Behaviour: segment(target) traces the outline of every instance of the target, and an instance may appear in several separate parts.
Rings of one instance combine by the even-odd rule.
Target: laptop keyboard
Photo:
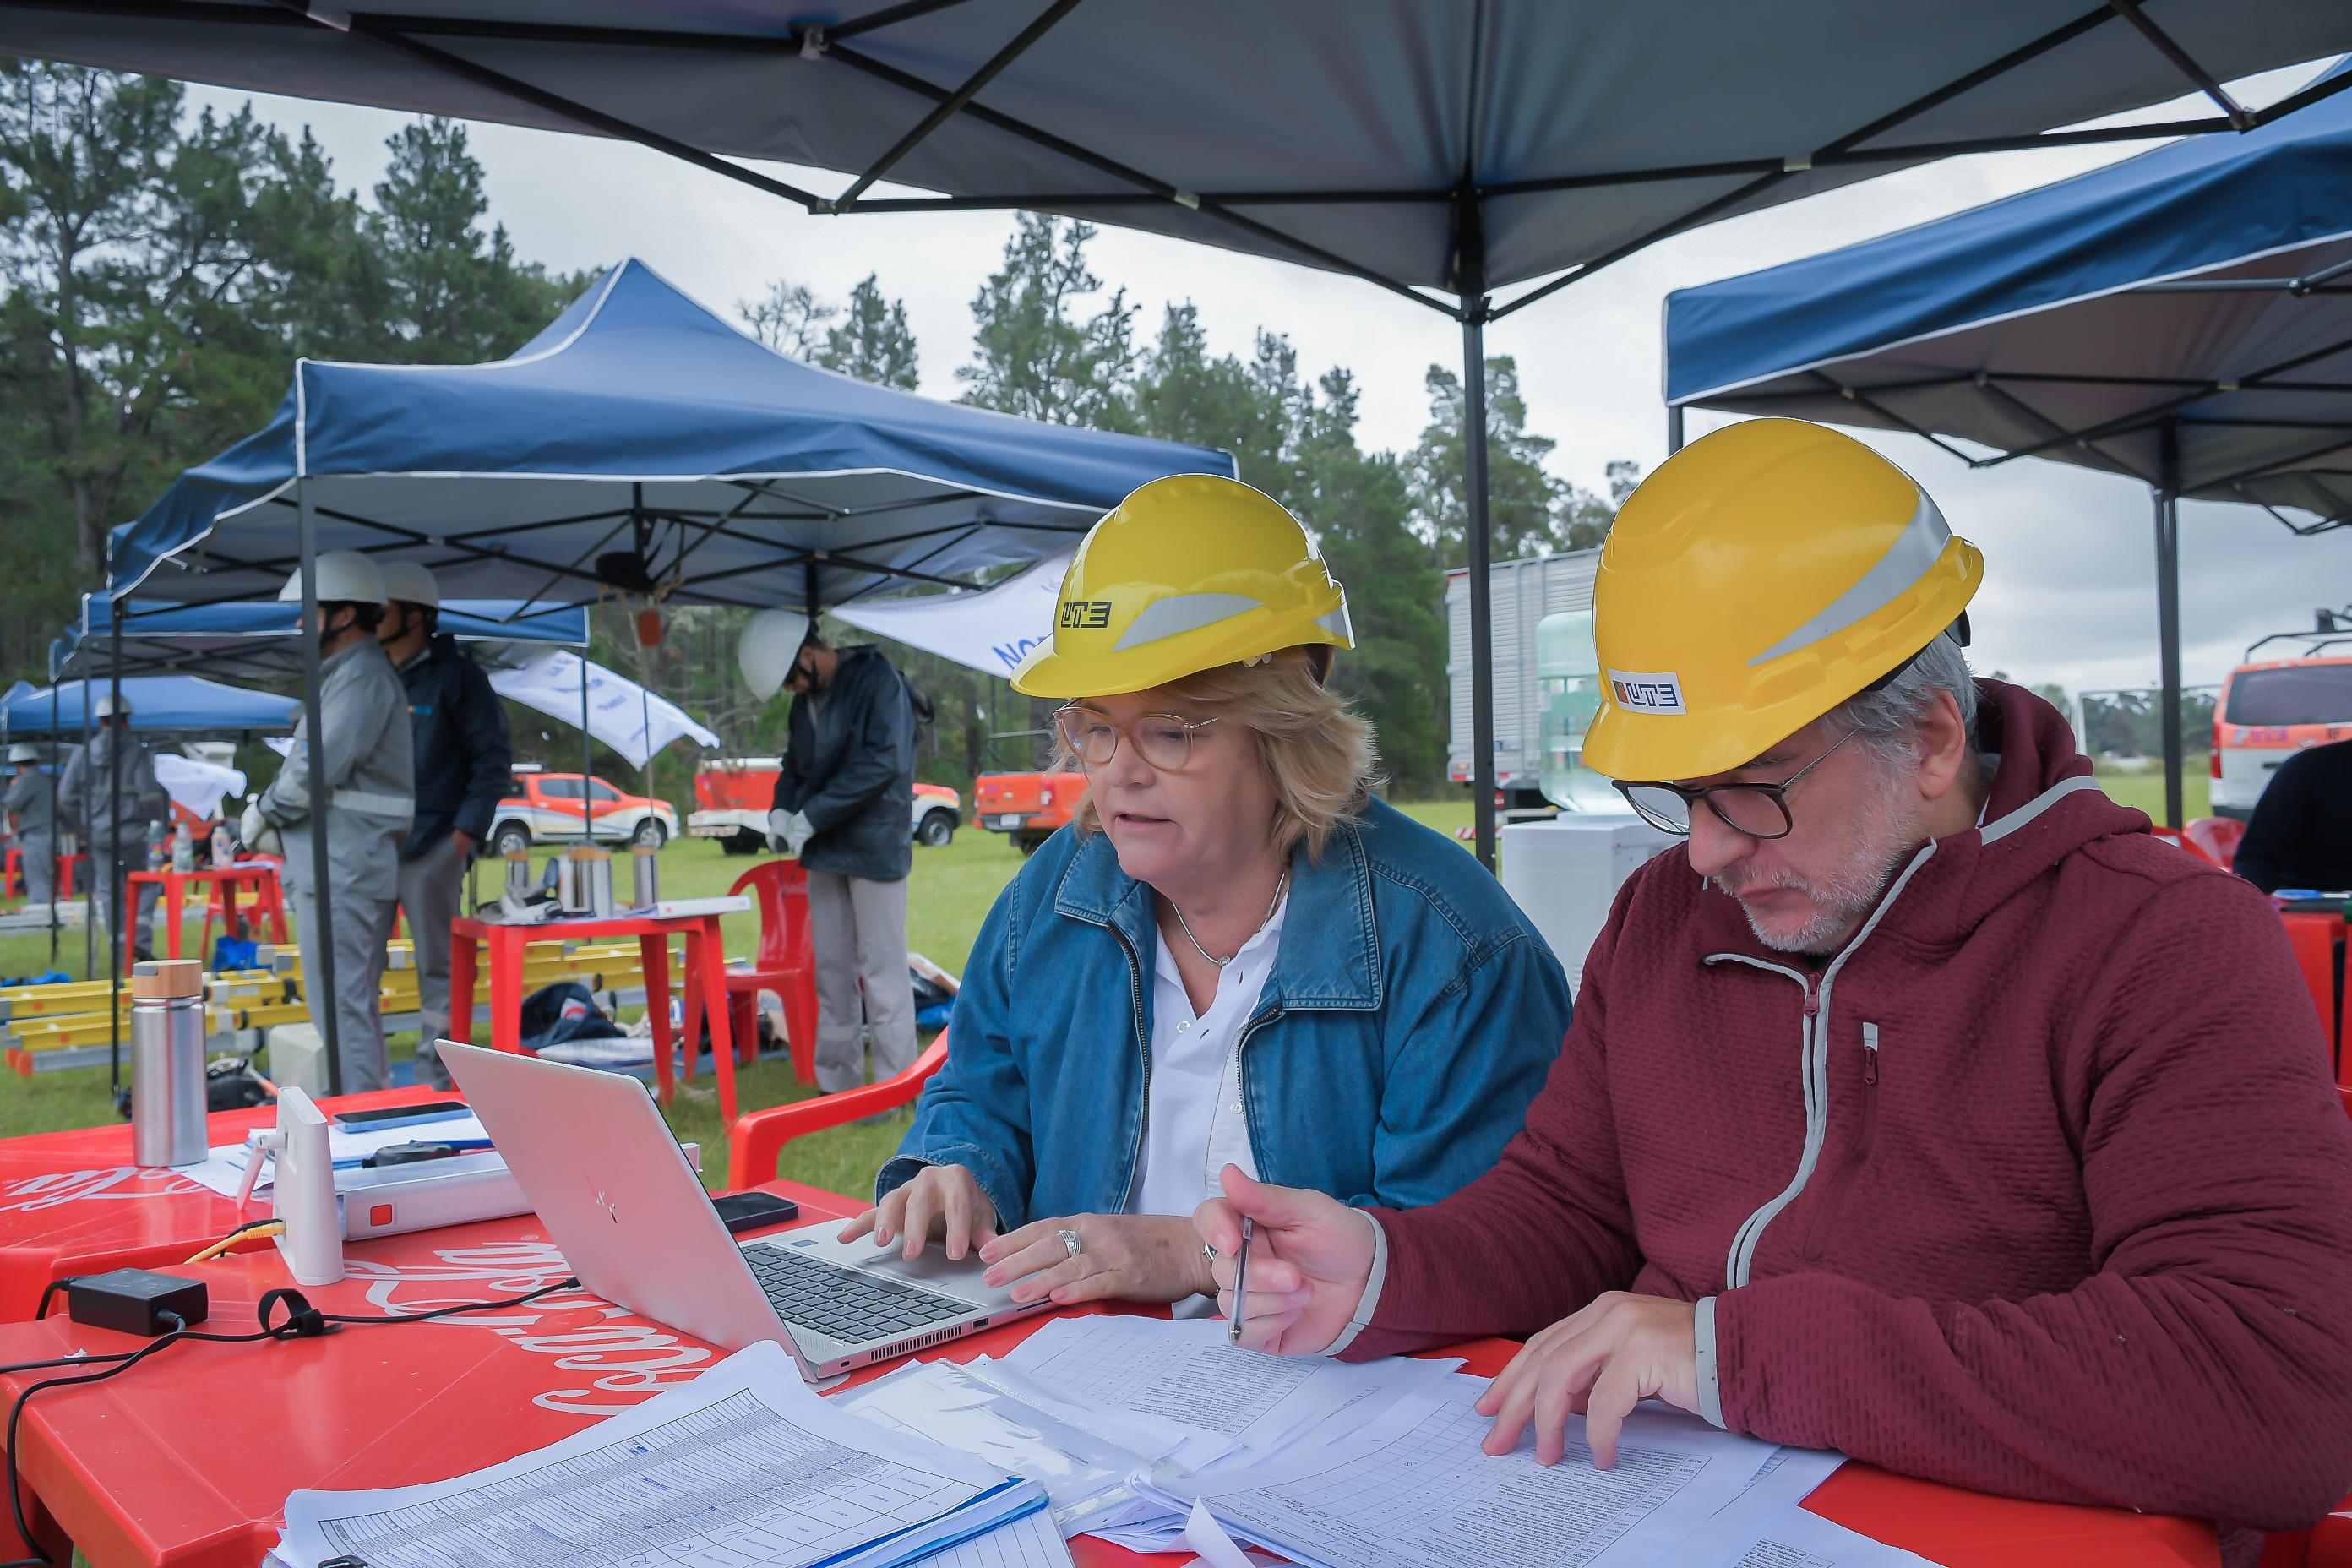
[[[779,1315],[792,1324],[816,1330],[851,1345],[886,1339],[972,1312],[973,1305],[893,1279],[868,1275],[771,1246],[743,1248],[745,1259]]]

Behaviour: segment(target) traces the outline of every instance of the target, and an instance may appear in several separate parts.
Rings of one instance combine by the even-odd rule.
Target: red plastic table
[[[240,1212],[230,1199],[168,1170],[142,1169],[132,1163],[131,1131],[129,1123],[0,1140],[0,1323],[30,1319],[47,1283],[58,1277],[128,1267],[160,1268],[174,1265],[261,1211]],[[207,1142],[215,1146],[236,1142],[256,1126],[275,1124],[275,1108],[267,1106],[212,1114],[207,1121]],[[419,1086],[355,1094],[320,1101],[328,1113],[455,1097]]]
[[[166,921],[165,956],[175,960],[182,956],[181,912],[184,894],[189,883],[202,885],[207,893],[204,930],[200,935],[199,954],[209,935],[216,910],[226,926],[230,926],[236,912],[238,889],[250,889],[257,913],[268,921],[275,942],[282,943],[289,940],[278,864],[263,860],[219,868],[206,867],[183,871],[165,869],[131,872],[126,878],[125,904],[134,909],[139,887],[153,884],[161,889]],[[130,972],[140,931],[126,931],[125,973]]]
[[[530,944],[567,940],[635,936],[638,939],[653,1037],[658,1096],[665,1104],[672,1099],[672,1043],[668,1003],[668,936],[684,936],[684,984],[697,1005],[684,1009],[689,1019],[699,1012],[710,1027],[723,1121],[731,1124],[737,1113],[734,1058],[726,999],[724,947],[719,915],[571,917],[532,924],[509,924],[460,916],[452,921],[449,1038],[470,1043],[478,963],[476,942],[488,946],[490,955],[492,1047],[504,1051],[520,1052],[523,958]]]
[[[25,1412],[18,1468],[41,1507],[99,1568],[251,1568],[276,1539],[287,1494],[301,1488],[360,1489],[409,1484],[464,1473],[574,1433],[583,1424],[688,1381],[723,1352],[583,1294],[571,1293],[515,1309],[403,1326],[347,1329],[322,1340],[250,1345],[179,1344],[117,1380],[43,1394]],[[2219,1554],[2210,1527],[2186,1521],[1995,1499],[1847,1465],[1806,1504],[1828,1517],[1958,1568],[2213,1568]],[[517,1294],[562,1279],[568,1269],[531,1217],[526,1216],[353,1246],[348,1279],[309,1296],[329,1311],[391,1314]],[[273,1249],[265,1248],[193,1269],[208,1281],[214,1331],[243,1331],[263,1292],[289,1282]],[[75,1326],[59,1317],[0,1327],[0,1362],[130,1348],[141,1342]],[[948,1359],[1003,1353],[1044,1320],[1035,1318],[943,1347]],[[779,1181],[765,1187],[800,1202],[803,1218],[846,1216],[857,1201]],[[1189,1554],[1142,1558],[1083,1537],[1072,1548],[1084,1568],[1188,1562]],[[1476,1372],[1494,1373],[1516,1346],[1486,1340],[1457,1350]],[[0,1511],[0,1552],[17,1547]],[[29,1375],[6,1380],[9,1398]]]

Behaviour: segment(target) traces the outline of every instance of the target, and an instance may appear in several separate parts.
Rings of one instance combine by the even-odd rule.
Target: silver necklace
[[[1170,900],[1170,906],[1175,914],[1182,933],[1203,960],[1221,969],[1230,964],[1238,955],[1239,950],[1222,958],[1207,951],[1191,931],[1181,908]],[[1252,938],[1263,929],[1279,905],[1287,883],[1286,868],[1279,879],[1273,898],[1258,926],[1251,934]],[[1244,947],[1249,939],[1244,938]]]

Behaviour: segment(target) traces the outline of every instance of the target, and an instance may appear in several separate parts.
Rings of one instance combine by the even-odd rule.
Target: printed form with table
[[[1646,1405],[1627,1421],[1613,1468],[1597,1469],[1572,1416],[1563,1462],[1538,1466],[1530,1435],[1512,1455],[1490,1458],[1479,1447],[1488,1424],[1472,1406],[1486,1384],[1452,1361],[1402,1358],[1356,1364],[1236,1349],[1221,1321],[1102,1315],[1055,1318],[1001,1359],[914,1362],[828,1398],[806,1385],[790,1354],[772,1343],[751,1345],[685,1384],[548,1447],[446,1481],[383,1490],[294,1493],[271,1568],[881,1568],[920,1563],[949,1568],[1057,1568],[1072,1562],[1065,1538],[1089,1532],[1137,1552],[1183,1552],[1212,1568],[1284,1560],[1329,1568],[1436,1568],[1472,1563],[1512,1568],[1628,1568],[1662,1563],[1732,1568],[1885,1568],[1925,1562],[1800,1508],[1842,1457],[1782,1447],[1724,1432],[1681,1413]]]

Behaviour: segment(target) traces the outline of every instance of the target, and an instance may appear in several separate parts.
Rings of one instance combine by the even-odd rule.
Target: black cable
[[[461,1313],[504,1310],[580,1286],[575,1276],[499,1300],[464,1302],[415,1314],[360,1316],[323,1313],[311,1307],[299,1291],[289,1289],[268,1291],[257,1305],[258,1331],[231,1335],[190,1330],[177,1315],[163,1310],[158,1315],[179,1326],[135,1351],[0,1366],[0,1376],[56,1366],[113,1363],[86,1374],[44,1379],[26,1386],[13,1402],[5,1425],[5,1445],[9,1465],[8,1493],[12,1520],[20,1537],[37,1554],[0,1563],[0,1568],[59,1568],[52,1560],[39,1554],[23,1510],[17,1441],[20,1417],[30,1398],[47,1389],[96,1383],[126,1372],[142,1361],[181,1341],[227,1343],[320,1337],[338,1327],[422,1322]],[[272,1325],[271,1311],[282,1304],[287,1310],[286,1321]],[[45,1314],[50,1293],[71,1280],[53,1280],[42,1300]]]

